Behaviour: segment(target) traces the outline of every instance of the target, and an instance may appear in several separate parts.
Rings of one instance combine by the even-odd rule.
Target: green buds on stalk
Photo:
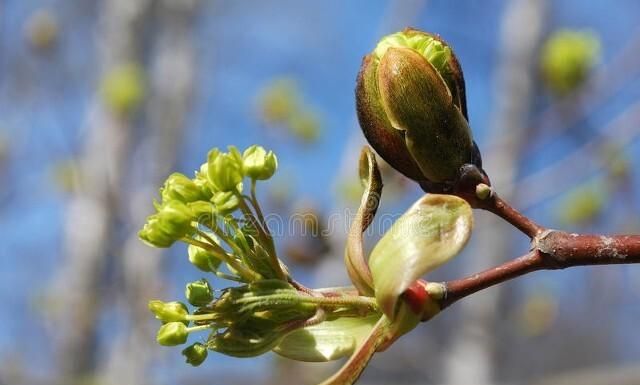
[[[189,313],[185,304],[177,301],[165,302],[158,300],[153,300],[148,303],[149,309],[156,317],[164,323],[179,321],[185,323],[186,327],[190,322],[185,320]]]
[[[277,168],[277,158],[272,151],[267,152],[262,146],[253,145],[244,151],[243,158],[244,171],[249,178],[256,180],[265,180],[270,178],[275,172]]]
[[[269,179],[277,170],[277,158],[272,151],[267,151],[262,147],[254,145],[246,149],[243,155],[235,146],[229,146],[226,153],[214,148],[208,153],[208,161],[201,166],[192,179],[180,173],[173,173],[166,180],[160,190],[161,203],[154,203],[157,212],[149,217],[139,233],[139,238],[151,246],[163,248],[169,247],[176,241],[191,237],[197,230],[195,225],[212,223],[218,218],[227,218],[241,208],[247,216],[248,205],[255,206],[258,201],[242,202],[247,197],[242,195],[242,181],[246,175],[254,181]],[[201,255],[192,251],[189,259],[202,270],[211,271],[208,260]],[[255,195],[255,185],[251,193]],[[263,233],[263,239],[269,239]]]
[[[220,259],[217,258],[212,254],[206,250],[198,246],[193,245],[189,245],[187,250],[189,262],[202,271],[207,272],[211,272],[216,270],[221,263]]]
[[[186,363],[196,367],[203,363],[207,359],[208,353],[206,346],[200,343],[194,343],[186,348],[182,351],[182,355],[186,357]]]
[[[185,290],[185,296],[190,304],[197,306],[205,306],[211,302],[214,297],[212,289],[207,280],[203,278],[197,281],[192,282],[187,284]]]
[[[235,147],[229,146],[229,153],[222,153],[217,149],[210,151],[208,157],[207,175],[210,182],[216,191],[227,192],[234,191],[241,182],[243,178],[243,168],[242,157]]]
[[[159,247],[170,247],[176,240],[181,238],[193,230],[191,223],[194,219],[194,213],[186,204],[178,200],[171,200],[157,206],[157,213],[149,217],[142,230],[138,234],[141,239],[152,246]]]
[[[180,322],[170,322],[161,326],[157,334],[156,340],[160,345],[167,346],[174,346],[184,344],[187,340],[189,333],[187,327],[184,323]]]
[[[200,200],[207,199],[201,188],[198,187],[195,182],[184,175],[180,173],[173,173],[166,180],[163,188],[161,188],[161,196],[164,201],[177,200],[185,203],[194,202]]]
[[[374,149],[391,165],[406,176],[419,182],[444,183],[455,181],[462,165],[469,163],[482,166],[467,120],[464,79],[458,62],[450,47],[438,37],[413,29],[407,29],[383,38],[372,53],[364,58],[357,81],[356,92],[356,102],[359,121],[365,136]]]
[[[211,200],[217,212],[222,215],[226,215],[231,213],[235,211],[238,207],[240,202],[239,198],[231,191],[226,192],[218,192],[214,194]]]
[[[353,385],[374,354],[384,350],[396,340],[439,312],[446,292],[444,285],[422,281],[421,277],[458,255],[469,238],[473,223],[471,208],[465,200],[453,195],[427,194],[398,219],[366,258],[363,234],[373,220],[382,190],[381,174],[372,151],[366,146],[360,158],[360,178],[364,188],[361,204],[350,231],[345,252],[346,268],[354,286],[346,288],[310,289],[295,281],[277,255],[277,249],[256,196],[256,182],[272,177],[278,166],[276,155],[259,146],[251,146],[242,153],[232,145],[226,153],[214,148],[192,179],[178,173],[170,175],[161,191],[162,200],[139,233],[142,240],[156,247],[167,247],[177,240],[188,244],[189,261],[200,270],[234,283],[215,292],[206,278],[186,284],[185,297],[195,308],[192,312],[181,302],[150,301],[149,308],[162,323],[157,335],[158,344],[170,346],[186,343],[189,333],[208,332],[206,342],[192,344],[182,351],[188,363],[196,367],[206,359],[208,350],[235,357],[252,357],[271,351],[296,360],[325,361],[350,357],[340,371],[323,384]],[[467,122],[462,73],[450,47],[438,38],[414,29],[384,37],[373,53],[364,59],[357,86],[358,114],[363,131],[374,148],[393,166],[422,185],[435,190],[463,186],[467,180],[465,170],[479,171],[480,159]],[[490,186],[477,191],[479,198],[491,196]],[[243,192],[244,177],[251,179],[249,191]]]

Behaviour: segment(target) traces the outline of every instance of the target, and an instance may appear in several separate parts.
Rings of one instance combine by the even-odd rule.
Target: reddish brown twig
[[[505,201],[495,194],[485,200],[476,200],[476,207],[489,211],[503,219],[531,238],[532,238],[544,231],[544,228],[533,221],[512,207]]]
[[[474,207],[485,209],[497,215],[532,238],[531,251],[527,254],[498,266],[472,275],[464,278],[445,282],[446,296],[439,302],[442,309],[463,298],[476,292],[534,271],[562,269],[574,266],[579,266],[640,263],[640,235],[621,235],[613,236],[576,234],[547,229],[537,224],[510,206],[506,202],[494,195],[485,201],[473,200]]]
[[[467,296],[484,289],[534,271],[544,269],[542,260],[542,256],[540,252],[536,250],[525,255],[496,267],[469,276],[464,278],[445,282],[446,294],[444,298],[439,302],[442,309]]]

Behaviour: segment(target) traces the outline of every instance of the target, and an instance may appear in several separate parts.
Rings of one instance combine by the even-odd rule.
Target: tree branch
[[[505,201],[499,197],[494,193],[492,193],[491,197],[485,200],[477,200],[474,206],[490,212],[498,216],[506,221],[528,236],[529,238],[533,238],[544,231],[544,228],[527,217],[511,206]]]
[[[543,269],[542,262],[542,255],[537,251],[533,251],[525,255],[496,267],[463,278],[445,282],[446,294],[440,302],[441,309],[445,308],[461,299],[474,293],[487,288],[510,280],[531,272]]]
[[[476,292],[534,271],[563,269],[568,267],[579,266],[640,263],[640,235],[617,235],[613,236],[571,233],[546,228],[536,223],[500,198],[492,191],[489,197],[482,199],[475,193],[476,186],[463,180],[455,194],[469,202],[472,207],[489,211],[507,222],[531,238],[531,249],[527,254],[487,270],[463,278],[441,283],[446,289],[446,294],[439,301],[442,310],[457,301]]]
[[[533,249],[527,254],[498,266],[464,278],[445,282],[446,295],[440,302],[440,306],[444,309],[459,300],[476,292],[534,271],[543,270],[554,270],[577,266],[640,263],[640,235],[625,235],[611,236],[569,233],[555,230],[546,230],[532,240]]]

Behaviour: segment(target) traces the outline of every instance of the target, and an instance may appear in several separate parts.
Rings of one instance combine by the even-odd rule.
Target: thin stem
[[[216,319],[214,318],[218,315],[210,313],[208,314],[199,314],[187,315],[183,318],[188,321],[206,321]]]
[[[318,307],[315,314],[309,318],[300,320],[296,320],[292,321],[287,324],[282,328],[283,332],[290,332],[295,330],[312,326],[319,324],[325,321],[327,317],[326,316],[326,312],[322,307]]]
[[[202,325],[198,326],[195,326],[187,328],[187,332],[189,333],[201,331],[209,329],[211,329],[211,326],[209,325]]]
[[[244,254],[240,248],[233,239],[226,234],[225,234],[217,225],[209,228],[231,248],[235,254],[240,255]],[[233,221],[229,221],[229,225],[231,225],[236,231],[237,229]],[[206,233],[202,232],[198,230],[198,234],[202,236],[207,236]],[[215,241],[213,244],[219,246]],[[220,249],[224,250],[221,246]]]
[[[351,295],[353,296],[358,295],[358,291],[355,287],[351,286],[344,286],[342,287],[333,287],[323,288],[312,290],[315,292],[329,297],[336,296]]]
[[[542,232],[544,228],[536,223],[514,208],[494,193],[492,196],[485,200],[481,200],[477,201],[477,207],[489,211],[503,219],[515,227],[530,238],[534,237]]]
[[[224,252],[219,251],[219,250],[214,248],[213,244],[211,244],[188,237],[184,237],[180,239],[186,243],[199,247],[208,251],[218,258],[219,258],[226,262],[226,259],[230,257]]]
[[[245,200],[244,196],[236,189],[233,191],[234,195],[238,198],[239,203],[239,207],[246,219],[257,225],[259,232],[264,232],[264,231],[259,225],[259,223],[255,217],[253,212],[251,210],[246,203]]]
[[[260,296],[260,300],[277,302],[282,301],[294,301],[302,303],[316,304],[325,307],[339,307],[343,306],[362,307],[373,309],[377,309],[377,304],[375,298],[371,297],[357,296],[327,297],[321,296],[311,296],[292,294],[272,294],[270,295]],[[246,297],[236,300],[239,303],[254,301],[255,297]]]
[[[232,275],[223,273],[218,271],[214,271],[214,274],[219,278],[232,281],[239,282],[244,282],[242,278]]]
[[[217,246],[217,242],[212,238],[205,232],[198,229],[196,229],[196,233],[212,245],[216,244]]]
[[[225,234],[216,226],[210,229],[219,237],[232,249],[235,254],[245,259],[245,254],[240,248],[237,243]],[[214,247],[218,247],[226,256],[226,252],[210,237],[206,233],[199,230],[196,230],[199,235],[206,239],[210,241]],[[242,282],[242,280],[234,279],[233,276],[228,276],[222,273],[216,272],[216,276],[234,281]],[[227,223],[234,228],[234,231],[240,231],[234,221],[232,220]],[[261,278],[259,274],[248,268],[246,269],[252,271],[254,275]],[[240,261],[236,264],[244,266]]]
[[[275,260],[278,261],[277,254],[274,241],[272,236],[267,225],[261,208],[257,199],[256,188],[256,180],[252,179],[251,181],[250,196],[248,200],[255,211],[259,222],[260,227],[268,243],[270,252],[274,257]],[[284,278],[285,275],[283,270],[283,276],[280,278]]]
[[[252,179],[251,184],[250,195],[251,193],[250,201],[252,205],[256,212],[259,221],[265,232],[270,239],[271,235],[267,226],[266,225],[265,219],[260,206],[257,199],[256,190],[256,180]]]
[[[318,290],[311,289],[300,283],[291,277],[290,276],[287,280],[289,284],[290,284],[297,290],[306,294],[310,295],[314,295],[317,291]]]
[[[252,222],[256,227],[261,238],[268,246],[270,254],[277,260],[276,248],[273,239],[262,214],[262,210],[256,196],[256,182],[253,178],[251,181],[251,196],[249,197],[242,195],[238,191],[238,198],[242,201],[240,207],[244,212],[249,212],[250,218]],[[255,217],[243,199],[246,199],[256,212]],[[284,278],[284,273],[281,277]],[[242,209],[244,205],[245,209]]]
[[[244,214],[255,226],[258,231],[258,236],[268,247],[267,253],[270,259],[271,268],[276,272],[278,279],[285,279],[287,275],[281,265],[276,253],[275,246],[272,238],[267,229],[263,228],[263,224],[258,221],[251,210],[246,203],[242,194],[237,189],[233,191],[239,200],[239,207]],[[252,197],[255,197],[255,181],[252,180]],[[258,213],[257,199],[255,203],[252,204]]]
[[[249,282],[255,281],[261,278],[261,276],[255,272],[249,269],[230,256],[219,246],[215,244],[209,244],[192,238],[184,237],[181,240],[186,243],[202,248],[210,252],[237,271],[243,279]]]

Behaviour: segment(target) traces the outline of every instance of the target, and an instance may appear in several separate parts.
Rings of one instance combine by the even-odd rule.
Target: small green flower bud
[[[148,217],[147,221],[138,234],[140,239],[151,246],[165,248],[170,246],[177,240],[181,238],[192,230],[191,222],[196,219],[192,210],[185,204],[177,200],[172,200],[162,204],[155,203],[157,213]]]
[[[232,146],[228,146],[228,154],[232,157],[242,166],[243,162],[243,158],[242,154],[236,146],[230,145]]]
[[[221,261],[210,253],[203,249],[197,246],[193,245],[188,245],[188,253],[189,261],[195,266],[202,271],[209,272],[215,271],[218,267],[220,265]]]
[[[243,155],[243,164],[246,175],[255,180],[265,180],[271,178],[277,169],[277,158],[272,151],[267,152],[263,147],[254,145],[246,149]]]
[[[210,151],[208,158],[208,163],[207,170],[208,178],[215,190],[223,192],[233,191],[241,183],[243,176],[242,161],[242,157],[234,147],[230,147],[230,153],[222,153],[217,149]]]
[[[207,280],[203,278],[197,281],[192,282],[187,284],[185,290],[185,296],[190,304],[198,307],[205,306],[211,302],[214,297],[213,292]]]
[[[185,204],[179,201],[171,201],[162,205],[158,213],[160,217],[161,221],[165,221],[169,225],[179,228],[189,227],[195,216],[192,210]]]
[[[211,200],[215,207],[216,212],[224,216],[233,212],[239,207],[240,202],[237,196],[233,192],[229,191],[230,192],[218,192],[214,194]]]
[[[165,302],[158,300],[151,300],[148,304],[149,309],[157,318],[165,323],[170,322],[180,322],[185,323],[186,327],[190,322],[184,319],[189,313],[186,305],[180,302],[176,301],[169,302]]]
[[[212,187],[208,179],[208,162],[204,162],[200,167],[195,173],[195,177],[193,180],[196,185],[201,191],[201,192],[205,198],[205,200],[209,200],[213,194]]]
[[[139,238],[144,242],[152,246],[161,248],[165,248],[169,247],[174,243],[176,239],[169,234],[163,231],[160,225],[160,220],[157,214],[155,214],[148,217],[147,221],[143,227],[138,234]]]
[[[167,179],[161,191],[163,202],[167,202],[171,200],[178,200],[185,203],[193,202],[207,199],[195,182],[184,175],[180,173],[172,173]]]
[[[419,181],[442,183],[456,180],[461,166],[468,163],[479,164],[480,160],[476,153],[470,129],[467,120],[464,81],[461,69],[450,47],[438,37],[416,30],[408,29],[382,39],[372,54],[365,57],[358,78],[356,90],[356,102],[359,121],[366,138],[372,146],[390,165],[410,178]]]
[[[205,223],[211,219],[215,213],[216,210],[214,205],[209,202],[200,201],[193,202],[186,204],[193,213],[195,220],[200,223]]]
[[[165,346],[174,346],[178,345],[183,344],[187,341],[188,336],[188,332],[187,327],[184,323],[180,322],[170,322],[161,326],[157,334],[156,339],[159,344]]]
[[[195,218],[193,211],[185,204],[177,200],[173,200],[157,206],[158,213],[147,218],[147,222],[139,233],[139,238],[152,246],[159,247],[169,247],[177,240],[181,238],[194,229],[190,224]]]
[[[199,343],[194,343],[186,348],[182,351],[182,355],[186,357],[186,363],[196,367],[200,365],[204,362],[208,355],[207,348],[203,344]]]

